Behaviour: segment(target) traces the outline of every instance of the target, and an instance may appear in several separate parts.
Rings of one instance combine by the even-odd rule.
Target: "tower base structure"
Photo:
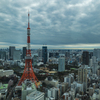
[[[25,64],[25,66],[23,74],[20,81],[19,81],[18,85],[22,85],[22,82],[26,81],[24,80],[29,80],[35,83],[36,87],[38,87],[37,83],[38,81],[38,80],[33,71],[32,64],[32,60],[30,59],[26,59]]]

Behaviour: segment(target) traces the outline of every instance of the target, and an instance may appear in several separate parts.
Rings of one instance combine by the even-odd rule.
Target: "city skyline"
[[[99,37],[100,35],[99,30],[100,32],[99,26],[100,28],[99,8],[100,0],[99,0],[95,2],[95,0],[72,0],[68,1],[64,0],[63,1],[57,0],[50,0],[52,1],[44,0],[39,0],[35,1],[31,0],[27,1],[18,1],[20,0],[14,1],[10,0],[4,1],[6,0],[1,0],[0,5],[1,10],[0,17],[0,31],[1,29],[0,36],[0,48],[5,48],[9,46],[16,46],[16,48],[21,48],[25,46],[27,46],[26,40],[27,40],[26,36],[27,36],[26,32],[27,28],[27,21],[28,23],[27,14],[29,9],[30,15],[30,24],[31,32],[30,30],[31,36],[31,48],[34,49],[38,49],[42,47],[44,43],[45,44],[47,45],[49,49],[90,49],[99,48],[100,46],[100,41]]]

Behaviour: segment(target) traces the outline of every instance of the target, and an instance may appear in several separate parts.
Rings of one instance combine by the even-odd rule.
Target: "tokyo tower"
[[[38,80],[33,71],[32,64],[31,50],[30,47],[30,29],[29,16],[29,11],[28,14],[28,22],[27,35],[27,48],[25,60],[25,66],[23,74],[18,84],[20,86],[22,83],[23,82],[27,79],[35,83],[36,87],[38,87],[37,83],[38,81]]]

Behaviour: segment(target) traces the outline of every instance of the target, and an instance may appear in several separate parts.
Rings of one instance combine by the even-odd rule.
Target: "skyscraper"
[[[89,55],[89,59],[91,59],[93,55],[93,52],[90,52]]]
[[[81,65],[83,66],[79,68],[78,71],[78,81],[79,83],[83,83],[83,90],[86,91],[87,89],[87,68],[85,68],[85,65]]]
[[[6,57],[6,52],[4,51],[0,51],[0,59],[4,59],[5,61]]]
[[[15,60],[20,61],[21,59],[20,52],[22,51],[18,50],[14,50],[13,55],[13,60]]]
[[[85,65],[89,65],[89,52],[87,51],[83,51],[82,58],[82,64]]]
[[[70,56],[70,52],[67,51],[65,54],[65,55],[68,59]]]
[[[45,65],[47,62],[47,46],[43,46],[42,49],[42,58]]]
[[[25,59],[26,53],[26,47],[23,47],[23,59]]]
[[[60,72],[65,71],[65,57],[60,57],[59,60],[58,71]]]
[[[42,49],[38,49],[38,57],[42,57]]]
[[[99,62],[100,60],[100,49],[94,49],[93,54],[93,56],[95,56]]]
[[[13,59],[13,53],[15,49],[15,46],[9,46],[9,58],[12,59]]]

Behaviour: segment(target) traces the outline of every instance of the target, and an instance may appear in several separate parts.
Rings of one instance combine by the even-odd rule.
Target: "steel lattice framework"
[[[32,66],[32,59],[31,55],[30,42],[30,29],[29,16],[29,12],[28,14],[28,22],[27,35],[27,48],[25,60],[25,66],[23,74],[18,84],[19,85],[23,84],[21,83],[23,82],[27,79],[35,83],[36,87],[38,87],[37,84],[38,80],[34,73]]]

